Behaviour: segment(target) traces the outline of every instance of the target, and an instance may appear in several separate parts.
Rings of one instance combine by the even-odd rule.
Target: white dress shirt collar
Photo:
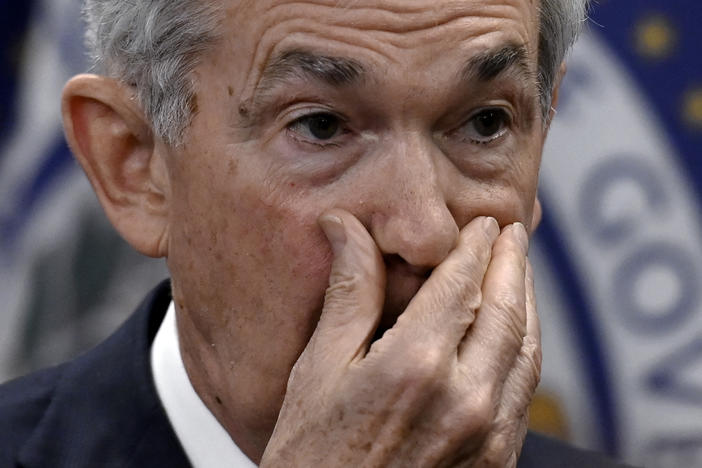
[[[169,420],[186,454],[194,468],[254,468],[256,465],[246,457],[198,396],[188,378],[180,352],[174,303],[172,301],[165,317],[159,328],[151,348],[151,365],[157,392]]]

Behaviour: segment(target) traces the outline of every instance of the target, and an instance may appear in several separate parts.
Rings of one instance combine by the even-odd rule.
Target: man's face
[[[249,400],[283,394],[289,370],[309,339],[320,313],[332,258],[331,249],[316,220],[325,210],[335,207],[350,211],[367,227],[383,255],[388,269],[384,326],[390,326],[435,266],[442,261],[454,245],[459,230],[477,215],[491,215],[502,225],[518,221],[531,226],[543,138],[537,91],[537,6],[535,0],[377,0],[292,2],[279,0],[260,0],[245,2],[227,2],[223,41],[205,56],[194,77],[197,94],[195,116],[183,147],[172,151],[169,164],[172,202],[168,254],[187,364],[202,365],[227,404],[229,391]]]

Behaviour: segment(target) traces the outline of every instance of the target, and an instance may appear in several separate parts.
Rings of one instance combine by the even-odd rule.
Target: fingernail
[[[511,226],[516,239],[520,245],[525,256],[528,251],[528,236],[525,228],[523,224],[519,222],[514,222]]]
[[[488,217],[490,216],[484,218],[484,225],[486,230],[496,237],[500,232],[499,224],[495,218],[493,217]]]
[[[343,249],[347,240],[343,222],[338,216],[332,215],[324,215],[319,218],[319,223],[331,245],[335,255],[338,255]]]

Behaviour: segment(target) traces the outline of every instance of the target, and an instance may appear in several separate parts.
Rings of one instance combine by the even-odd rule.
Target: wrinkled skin
[[[246,454],[264,466],[514,466],[526,431],[526,409],[539,378],[540,348],[531,281],[526,259],[527,237],[538,221],[537,180],[545,129],[537,106],[537,4],[531,0],[406,0],[306,1],[261,0],[226,3],[222,42],[205,54],[192,79],[197,91],[196,112],[182,146],[172,147],[152,138],[128,87],[88,74],[69,82],[63,98],[68,138],[114,225],[142,253],[168,257],[184,362],[196,391]],[[297,62],[280,59],[291,56],[352,61],[352,78],[320,76]],[[518,50],[520,59],[496,73],[478,72],[474,60],[507,48]]]
[[[321,220],[333,240],[335,257],[322,315],[310,342],[293,369],[279,420],[260,466],[476,466],[515,467],[527,424],[525,409],[538,382],[540,362],[538,320],[535,313],[531,272],[526,263],[527,234],[518,222],[500,232],[494,218],[477,217],[461,231],[457,246],[432,274],[391,329],[367,349],[383,299],[384,268],[379,251],[362,225],[347,212],[332,211]]]

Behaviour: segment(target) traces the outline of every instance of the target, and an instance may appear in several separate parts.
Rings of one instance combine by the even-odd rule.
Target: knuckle
[[[403,362],[400,372],[397,375],[398,384],[408,387],[416,387],[422,389],[436,385],[440,382],[445,372],[445,365],[443,357],[441,353],[438,349],[431,347],[420,349],[416,349],[408,353]]]
[[[474,276],[466,279],[459,289],[460,293],[459,299],[463,308],[473,311],[477,310],[480,306],[483,299],[481,287],[482,283],[482,277],[479,282]]]
[[[484,439],[490,433],[493,423],[495,411],[493,399],[489,391],[480,391],[473,393],[460,404],[458,410],[454,413],[460,420],[455,422],[462,428],[462,437],[479,441]]]
[[[442,365],[441,353],[436,348],[428,348],[414,354],[413,359],[412,373],[420,380],[432,380],[439,375]]]
[[[455,269],[455,273],[448,277],[443,284],[443,295],[447,296],[453,304],[459,306],[463,309],[476,310],[480,307],[483,299],[482,288],[483,278],[479,270],[473,265],[462,263]]]
[[[488,395],[484,395],[471,405],[471,418],[474,429],[473,429],[476,434],[487,435],[489,432],[493,422],[494,408],[492,398]]]
[[[526,335],[526,313],[524,301],[520,300],[513,294],[505,292],[497,295],[491,302],[491,313],[495,313],[501,325],[514,336],[520,339]]]
[[[525,336],[523,342],[522,353],[529,361],[536,372],[540,373],[542,364],[542,357],[543,359],[542,349],[539,342],[534,337],[530,336]]]
[[[533,393],[538,385],[541,373],[541,347],[530,344],[530,337],[526,337],[524,346],[522,348],[518,357],[517,364],[521,370],[522,375],[528,392]]]
[[[432,303],[432,309],[437,310],[444,310],[451,311],[450,320],[455,324],[464,328],[468,326],[474,321],[476,312],[479,308],[482,301],[482,293],[479,285],[475,281],[465,282],[453,278],[449,278],[436,293],[434,303]],[[427,313],[426,318],[433,317]]]
[[[521,324],[525,326],[524,313],[525,315],[525,301],[519,298],[514,294],[508,291],[504,291],[497,294],[493,299],[494,307],[505,312],[508,316],[516,319]]]
[[[361,279],[360,275],[353,273],[333,272],[330,277],[330,284],[326,290],[325,295],[325,301],[329,301],[342,300],[353,295],[357,291],[358,291]]]
[[[475,283],[478,272],[482,270],[481,266],[487,264],[489,256],[488,256],[487,251],[471,248],[473,249],[465,249],[457,268],[457,273],[465,283],[471,282]],[[481,280],[478,284],[478,290],[483,278],[479,279]]]

